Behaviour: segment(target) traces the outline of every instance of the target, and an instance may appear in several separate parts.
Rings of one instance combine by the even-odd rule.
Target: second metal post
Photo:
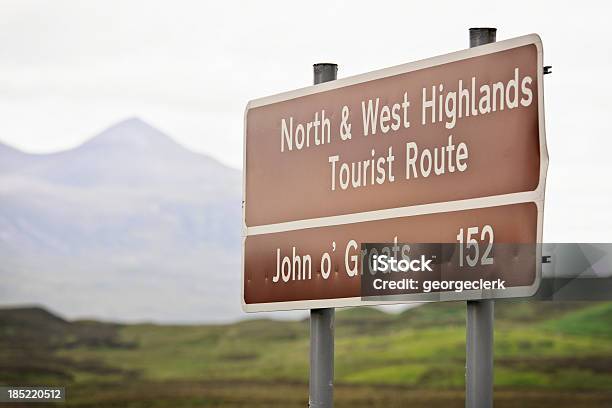
[[[335,311],[332,307],[322,309],[312,309],[310,312],[310,367],[309,390],[309,407],[316,408],[329,408],[333,407],[334,350],[334,325]],[[335,80],[337,77],[337,64],[322,63],[324,64],[314,64],[314,84]]]
[[[479,300],[477,301],[467,301],[466,344],[466,395],[465,404],[466,408],[489,408],[493,406],[493,382],[494,374],[493,370],[494,318],[494,300]],[[496,41],[496,28],[471,28],[469,32],[470,36],[470,48],[475,47]]]

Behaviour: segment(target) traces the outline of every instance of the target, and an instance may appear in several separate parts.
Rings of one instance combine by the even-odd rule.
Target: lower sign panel
[[[535,244],[541,241],[541,208],[536,202],[500,206],[361,222],[357,223],[247,236],[244,242],[243,275],[243,307],[245,311],[262,311],[335,307],[405,302],[410,301],[453,300],[530,296],[538,289],[540,274],[539,258],[536,253],[528,257],[504,255],[496,264],[494,254],[486,254],[488,245],[513,244]],[[369,258],[362,245],[368,243],[442,243],[455,244],[457,250],[452,259],[461,264],[461,270],[454,270],[452,276],[462,281],[485,277],[504,280],[504,290],[432,290],[425,293],[423,289],[403,291],[397,296],[390,296],[399,292],[384,292],[381,296],[364,290],[362,283],[362,263]]]

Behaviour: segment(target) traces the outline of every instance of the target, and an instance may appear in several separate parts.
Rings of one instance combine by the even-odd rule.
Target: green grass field
[[[0,383],[15,385],[32,384],[55,384],[67,386],[68,406],[88,407],[107,406],[135,407],[306,406],[309,346],[307,321],[284,322],[259,319],[224,325],[181,326],[141,325],[118,325],[95,322],[66,322],[41,309],[0,310]],[[465,351],[465,303],[441,303],[425,305],[393,316],[370,308],[338,310],[336,317],[335,380],[337,406],[441,406],[463,406]],[[572,407],[581,406],[612,406],[612,303],[574,303],[507,301],[496,303],[495,364],[496,406]]]

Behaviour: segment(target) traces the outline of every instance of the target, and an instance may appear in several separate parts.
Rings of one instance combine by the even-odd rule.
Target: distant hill
[[[176,143],[168,136],[139,119],[134,118],[119,123],[74,149],[52,154],[27,154],[0,143],[0,304],[9,305],[27,303],[43,304],[68,317],[93,317],[123,321],[145,320],[168,321],[218,321],[240,317],[240,273],[241,173],[210,157],[190,151]]]

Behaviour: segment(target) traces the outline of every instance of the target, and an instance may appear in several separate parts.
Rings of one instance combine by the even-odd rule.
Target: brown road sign
[[[269,255],[269,245],[280,247],[276,240],[290,240],[299,249],[307,235],[309,246],[317,239],[326,244],[328,231],[346,235],[356,224],[376,229],[391,227],[391,219],[400,220],[427,214],[453,213],[470,209],[533,202],[542,205],[548,159],[544,135],[541,42],[537,35],[529,35],[404,65],[251,101],[245,113],[244,194],[244,304],[247,310],[269,310],[280,307],[306,307],[303,301],[341,298],[357,282],[345,283],[342,287],[314,279],[299,284],[308,289],[297,289],[292,285],[264,285],[265,281],[248,279],[263,271],[262,258]],[[542,216],[528,218],[528,229],[540,232]],[[410,235],[412,242],[426,242],[424,237]],[[323,235],[314,236],[312,231],[319,231]],[[532,242],[540,241],[537,234]]]

